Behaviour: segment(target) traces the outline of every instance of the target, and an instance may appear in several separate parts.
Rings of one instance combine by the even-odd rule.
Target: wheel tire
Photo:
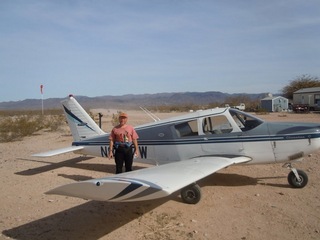
[[[308,178],[307,174],[303,171],[301,170],[297,170],[299,177],[300,177],[300,181],[299,182],[295,175],[293,171],[291,171],[288,175],[288,183],[294,188],[302,188],[306,186],[308,182]]]
[[[181,190],[181,197],[183,201],[184,202],[188,204],[195,204],[199,202],[201,198],[201,190],[199,186],[200,185],[194,184],[186,187]]]

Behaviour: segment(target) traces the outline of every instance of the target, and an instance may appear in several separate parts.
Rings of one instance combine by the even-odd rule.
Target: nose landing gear
[[[308,182],[308,178],[307,174],[303,171],[302,170],[298,170],[291,165],[291,163],[287,163],[282,167],[286,167],[290,169],[291,170],[289,174],[288,175],[287,180],[288,178],[288,183],[294,188],[302,188],[306,186]]]

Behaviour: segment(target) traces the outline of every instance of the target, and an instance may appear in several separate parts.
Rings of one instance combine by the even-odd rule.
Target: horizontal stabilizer
[[[245,157],[225,158],[227,157],[200,157],[197,158],[181,161],[124,173],[115,175],[111,177],[90,180],[68,184],[49,191],[47,194],[56,194],[101,201],[114,201],[118,202],[133,201],[141,201],[159,198],[167,196],[174,192],[199,180],[221,169],[234,164],[247,162],[251,160],[251,158]]]
[[[81,146],[72,146],[70,147],[69,147],[53,150],[45,152],[34,154],[31,156],[38,157],[51,157],[57,155],[66,153],[71,152],[72,152],[83,149],[85,147]]]

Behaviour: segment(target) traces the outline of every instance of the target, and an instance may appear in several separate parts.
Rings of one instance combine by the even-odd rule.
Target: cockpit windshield
[[[230,109],[229,111],[234,120],[242,131],[244,131],[244,132],[255,128],[264,122],[264,121],[252,115],[239,111],[235,109]]]

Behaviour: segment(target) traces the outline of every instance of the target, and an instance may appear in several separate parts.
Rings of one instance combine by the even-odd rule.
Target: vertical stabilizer
[[[82,107],[73,97],[74,96],[69,96],[69,97],[61,102],[63,106],[64,112],[66,117],[74,139],[76,141],[81,141],[86,139],[92,137],[100,135],[104,133],[94,121]]]

